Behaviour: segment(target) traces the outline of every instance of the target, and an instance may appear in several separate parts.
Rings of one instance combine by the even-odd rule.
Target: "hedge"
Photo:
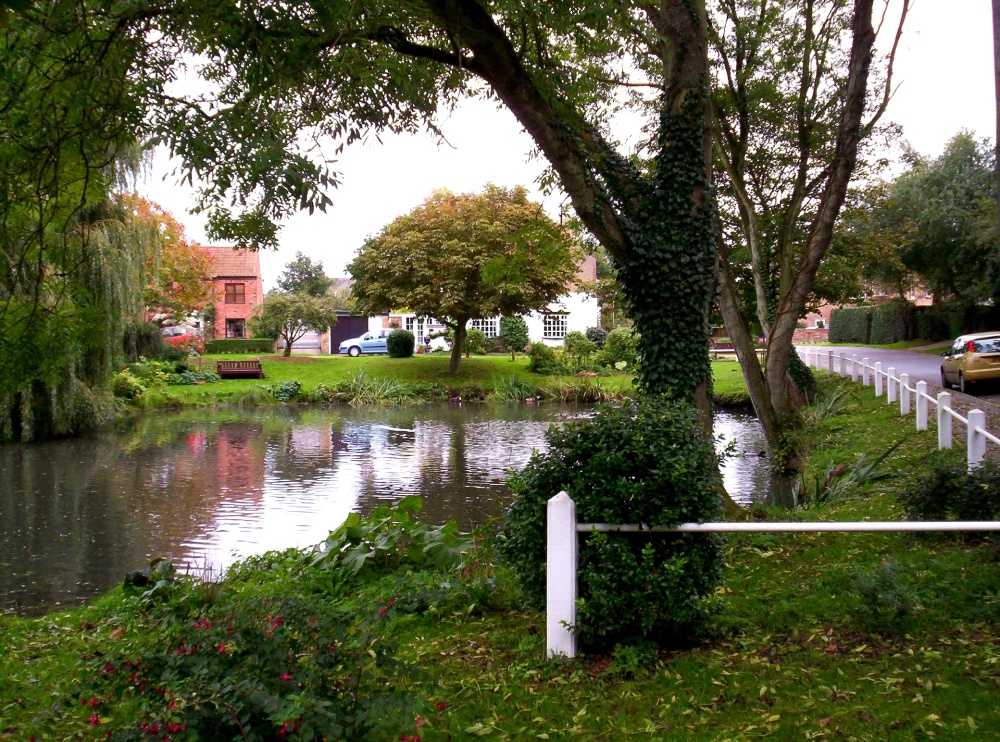
[[[262,352],[274,352],[275,340],[268,338],[227,338],[207,340],[205,344],[205,354],[232,354]]]
[[[889,344],[913,338],[915,322],[914,317],[914,306],[904,301],[896,300],[874,307],[871,315],[870,344]]]
[[[854,343],[867,344],[871,342],[872,320],[873,307],[867,306],[863,307],[846,307],[832,309],[829,330],[829,341],[833,343]]]

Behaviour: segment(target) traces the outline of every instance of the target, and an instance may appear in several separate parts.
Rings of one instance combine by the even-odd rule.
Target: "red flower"
[[[218,652],[223,653],[227,651],[227,645],[219,645],[217,648]]]
[[[88,720],[88,721],[92,726],[96,726],[100,724],[100,719],[99,717],[95,715],[96,716],[91,716]]]
[[[293,675],[286,673],[281,676],[283,680],[287,681],[292,679]]]
[[[435,705],[438,709],[442,709],[447,708],[450,704],[449,702],[445,701],[439,701],[435,703]]]

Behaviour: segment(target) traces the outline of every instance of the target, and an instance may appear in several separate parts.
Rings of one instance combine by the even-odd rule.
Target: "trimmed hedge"
[[[415,344],[415,337],[413,333],[402,329],[395,329],[387,335],[386,343],[388,355],[393,358],[406,358],[410,357],[414,354]]]
[[[233,354],[263,352],[269,353],[274,352],[275,340],[268,338],[227,338],[207,340],[205,344],[205,354]]]
[[[867,344],[871,342],[872,319],[873,307],[867,306],[863,307],[845,307],[832,309],[829,330],[829,341],[833,343],[854,343]]]
[[[894,300],[873,308],[870,335],[870,344],[889,344],[914,338],[914,306],[904,301]]]

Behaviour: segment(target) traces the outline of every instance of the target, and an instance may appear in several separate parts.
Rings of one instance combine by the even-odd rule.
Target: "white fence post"
[[[575,503],[564,490],[548,500],[547,520],[546,621],[546,656],[563,655],[572,658],[576,656],[577,650],[576,634],[577,564],[578,560]]]
[[[874,375],[875,396],[878,397],[882,396],[883,390],[883,375],[881,362],[875,362]]]
[[[869,358],[865,357],[862,360],[862,367],[861,371],[862,377],[862,383],[865,387],[869,386]]]
[[[985,457],[986,439],[980,429],[985,429],[986,422],[985,411],[974,409],[968,412],[967,441],[967,452],[968,470],[970,471],[982,464]]]
[[[950,413],[951,405],[951,393],[942,390],[937,396],[938,449],[952,448],[952,429],[953,419]]]
[[[852,382],[858,382],[858,363],[857,354],[851,356],[851,376]]]
[[[909,375],[905,373],[901,374],[899,383],[900,387],[900,416],[909,415],[911,408],[909,382]]]
[[[927,383],[924,381],[918,381],[916,385],[916,426],[918,431],[925,431],[928,427],[928,410]]]
[[[831,349],[827,354],[827,369],[828,373],[832,375],[834,371],[834,355]]]
[[[889,367],[887,371],[887,404],[895,402],[897,398],[897,393],[895,373],[897,370],[893,367]]]

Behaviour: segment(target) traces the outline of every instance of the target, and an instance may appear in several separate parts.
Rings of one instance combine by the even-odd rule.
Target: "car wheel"
[[[967,381],[962,373],[960,371],[959,376],[959,390],[963,393],[971,393],[972,382]]]
[[[943,367],[940,371],[941,385],[945,390],[950,389],[954,386],[947,380]]]
[[[361,353],[361,349],[357,346],[351,346],[348,351],[348,355],[352,357],[358,357]]]

